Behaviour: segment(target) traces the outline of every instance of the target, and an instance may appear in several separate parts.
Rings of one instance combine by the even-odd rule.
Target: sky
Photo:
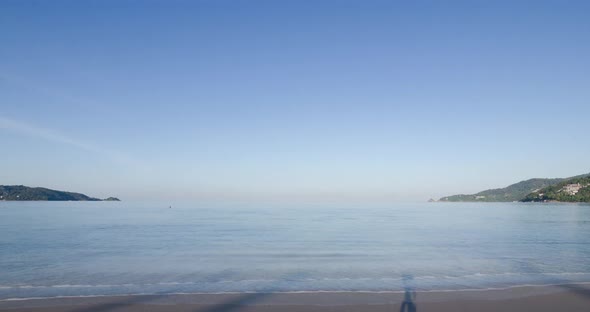
[[[536,177],[565,177],[590,172],[588,129],[590,110],[590,1],[582,1],[184,1],[23,1],[1,0],[0,5],[0,184],[38,186],[79,192],[98,197],[116,196],[126,200],[176,199],[421,201],[457,193],[472,193]]]

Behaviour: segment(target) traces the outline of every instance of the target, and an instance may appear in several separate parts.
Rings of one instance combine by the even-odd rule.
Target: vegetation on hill
[[[523,181],[516,183],[504,188],[486,190],[475,194],[465,195],[463,194],[443,197],[438,201],[459,202],[501,202],[524,201],[553,201],[576,202],[590,202],[590,173],[567,178],[541,179],[536,178]]]
[[[522,201],[527,202],[552,201],[569,202],[590,202],[590,176],[584,176],[582,177],[576,177],[564,180],[557,184],[540,189],[533,192],[524,197]]]
[[[542,179],[536,178],[519,182],[503,188],[486,190],[475,194],[466,195],[462,194],[449,196],[441,198],[439,201],[460,202],[466,201],[471,202],[475,201],[488,202],[506,202],[519,201],[521,200],[530,193],[536,190],[556,184],[564,180],[559,178],[553,179]]]
[[[29,187],[20,185],[6,186],[0,185],[0,200],[11,201],[101,201],[101,199],[94,198],[80,193],[67,192],[38,187]],[[106,200],[119,200],[113,197],[112,197]]]
[[[119,201],[121,200],[115,197],[109,197],[103,200],[104,201]]]

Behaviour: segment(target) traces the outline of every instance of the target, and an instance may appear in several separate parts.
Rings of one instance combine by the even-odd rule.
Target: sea
[[[419,291],[505,288],[522,285],[543,285],[590,282],[590,205],[549,203],[376,203],[362,204],[308,203],[233,203],[95,202],[0,202],[0,300],[16,300],[27,298],[140,294],[349,291],[372,292],[402,291],[409,288]]]

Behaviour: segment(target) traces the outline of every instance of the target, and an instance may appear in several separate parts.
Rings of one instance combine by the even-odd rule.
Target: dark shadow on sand
[[[264,298],[273,295],[270,293],[254,293],[242,295],[234,299],[227,302],[212,305],[212,306],[201,309],[193,310],[196,312],[228,312],[235,311],[242,308],[246,305],[251,304]]]
[[[552,285],[566,290],[590,300],[590,286],[585,287],[578,283],[573,282],[565,279],[560,278],[556,278],[552,277]],[[544,275],[541,270],[537,268],[537,266],[533,263],[528,262],[520,265],[525,268],[528,272],[537,274]]]
[[[561,288],[567,289],[567,290],[572,292],[580,296],[587,297],[585,298],[590,299],[590,288],[587,288],[580,285],[574,284],[563,284],[561,285],[557,285]]]
[[[166,295],[142,295],[134,296],[130,295],[125,297],[125,299],[117,302],[112,302],[95,305],[89,306],[84,307],[72,310],[69,310],[69,312],[101,312],[114,310],[132,306],[139,304],[142,304],[154,301],[165,296]]]
[[[404,287],[405,291],[404,296],[404,300],[401,305],[400,310],[400,312],[415,312],[417,311],[417,307],[415,302],[416,294],[415,290],[409,285],[412,280],[413,280],[413,276],[409,275],[404,275],[403,278]]]
[[[71,310],[67,310],[70,312],[103,312],[123,309],[125,308],[157,301],[159,299],[164,299],[170,295],[139,295],[137,296],[128,296],[123,300],[116,302],[105,303]],[[228,301],[215,304],[201,304],[202,307],[193,311],[197,312],[229,312],[238,310],[246,305],[254,303],[264,298],[273,295],[270,293],[253,293],[241,295]],[[171,311],[175,308],[171,303],[170,307]]]
[[[264,287],[264,291],[255,293],[248,293],[229,298],[226,302],[214,303],[209,304],[205,303],[199,304],[200,307],[194,310],[196,312],[229,312],[234,311],[273,295],[273,291],[276,290],[276,284],[272,283]],[[137,305],[152,303],[159,300],[163,300],[175,294],[173,293],[160,293],[152,295],[130,295],[119,301],[86,306],[71,310],[68,312],[104,312],[123,309]],[[305,277],[306,274],[298,272],[299,273],[290,274],[277,280],[278,282],[292,278],[298,278]],[[171,311],[174,310],[173,305],[170,305]]]
[[[406,290],[404,296],[404,300],[401,305],[400,312],[416,312],[417,310],[416,304],[414,303],[415,293],[416,292],[412,291]]]

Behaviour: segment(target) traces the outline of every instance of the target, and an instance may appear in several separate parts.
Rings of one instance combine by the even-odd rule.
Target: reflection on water
[[[132,294],[142,293],[155,294],[179,292],[255,292],[276,291],[356,291],[406,291],[404,310],[415,309],[415,290],[492,288],[526,284],[546,284],[590,281],[590,205],[495,203],[455,203],[367,205],[265,205],[173,203],[174,209],[169,209],[170,203],[83,202],[0,202],[0,298]]]

